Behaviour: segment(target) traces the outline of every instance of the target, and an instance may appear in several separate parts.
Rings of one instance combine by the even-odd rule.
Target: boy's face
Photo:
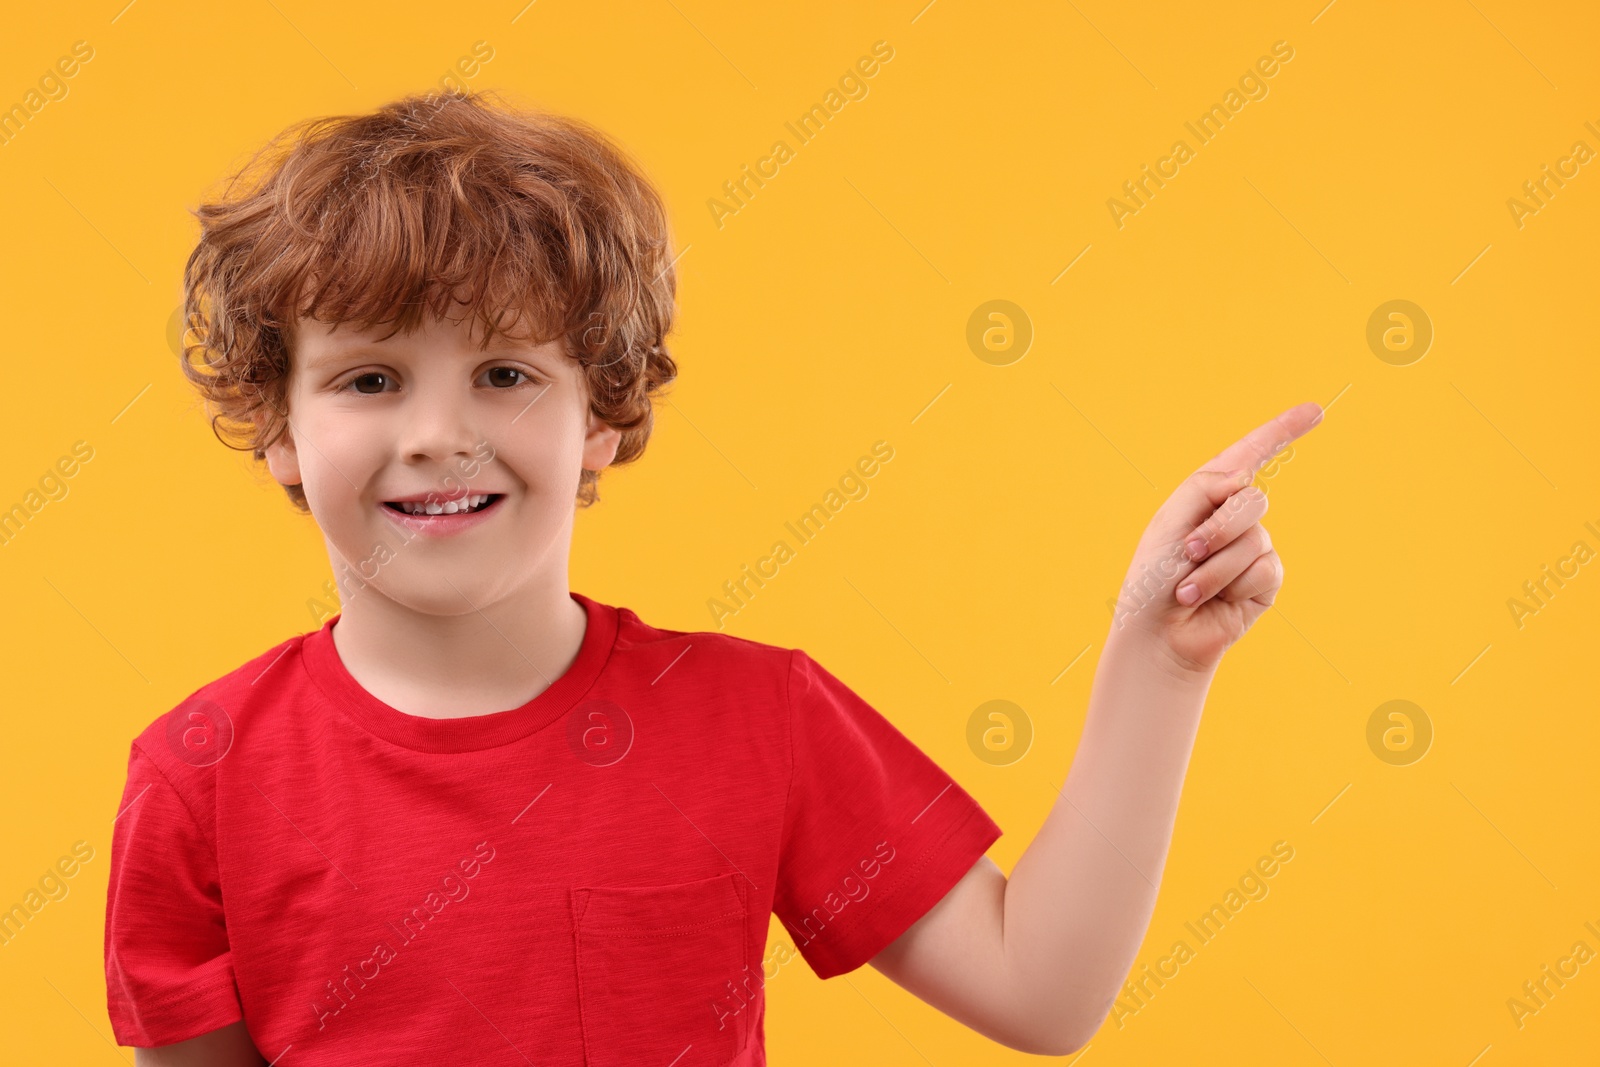
[[[582,370],[556,341],[536,346],[499,337],[487,352],[477,349],[471,323],[429,318],[410,335],[399,333],[378,342],[391,325],[364,332],[302,318],[292,333],[287,430],[266,452],[270,471],[284,485],[300,484],[327,542],[331,561],[345,597],[377,594],[420,614],[461,615],[557,582],[563,593],[580,467],[599,471],[613,460],[622,435],[591,414]],[[467,494],[498,494],[481,514],[408,517],[392,505],[401,500],[421,500],[441,505]]]

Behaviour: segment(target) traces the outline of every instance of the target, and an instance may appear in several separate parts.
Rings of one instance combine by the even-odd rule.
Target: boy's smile
[[[448,495],[432,492],[398,500],[386,501],[383,506],[391,513],[390,518],[408,530],[431,536],[445,536],[473,526],[484,519],[506,496],[502,493],[486,493],[472,486],[455,494]]]

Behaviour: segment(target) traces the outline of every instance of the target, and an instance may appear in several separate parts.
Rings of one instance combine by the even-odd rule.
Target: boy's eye
[[[368,372],[355,376],[345,387],[356,386],[356,392],[369,393],[382,392],[382,384],[377,389],[362,389],[360,383],[378,379],[382,383],[386,383],[389,376],[380,372]]]
[[[503,377],[498,380],[494,379],[497,372],[507,373],[519,376],[523,380],[531,382],[533,380],[531,376],[518,368],[509,366],[498,366],[490,369],[487,373],[490,377],[491,384],[501,387],[511,388],[519,385],[523,382],[515,379],[509,380]]]

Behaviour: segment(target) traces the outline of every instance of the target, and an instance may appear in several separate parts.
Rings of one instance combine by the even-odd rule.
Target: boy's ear
[[[292,433],[292,428],[286,425],[276,441],[264,449],[266,460],[270,471],[276,481],[285,486],[302,484],[297,452],[295,448]],[[256,420],[258,427],[261,421],[258,415]]]
[[[588,430],[586,434],[583,451],[583,468],[595,471],[601,470],[613,462],[620,445],[621,431],[604,422],[591,409],[588,413]]]

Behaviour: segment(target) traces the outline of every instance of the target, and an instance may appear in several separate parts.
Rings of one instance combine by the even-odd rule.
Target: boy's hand
[[[1110,639],[1124,640],[1123,634],[1147,640],[1168,657],[1182,675],[1202,676],[1213,671],[1226,651],[1273,602],[1283,578],[1283,567],[1260,520],[1267,510],[1266,493],[1250,485],[1255,473],[1281,449],[1319,423],[1324,413],[1318,404],[1307,402],[1290,409],[1225,449],[1185,480],[1159,509],[1141,539],[1116,606]]]

